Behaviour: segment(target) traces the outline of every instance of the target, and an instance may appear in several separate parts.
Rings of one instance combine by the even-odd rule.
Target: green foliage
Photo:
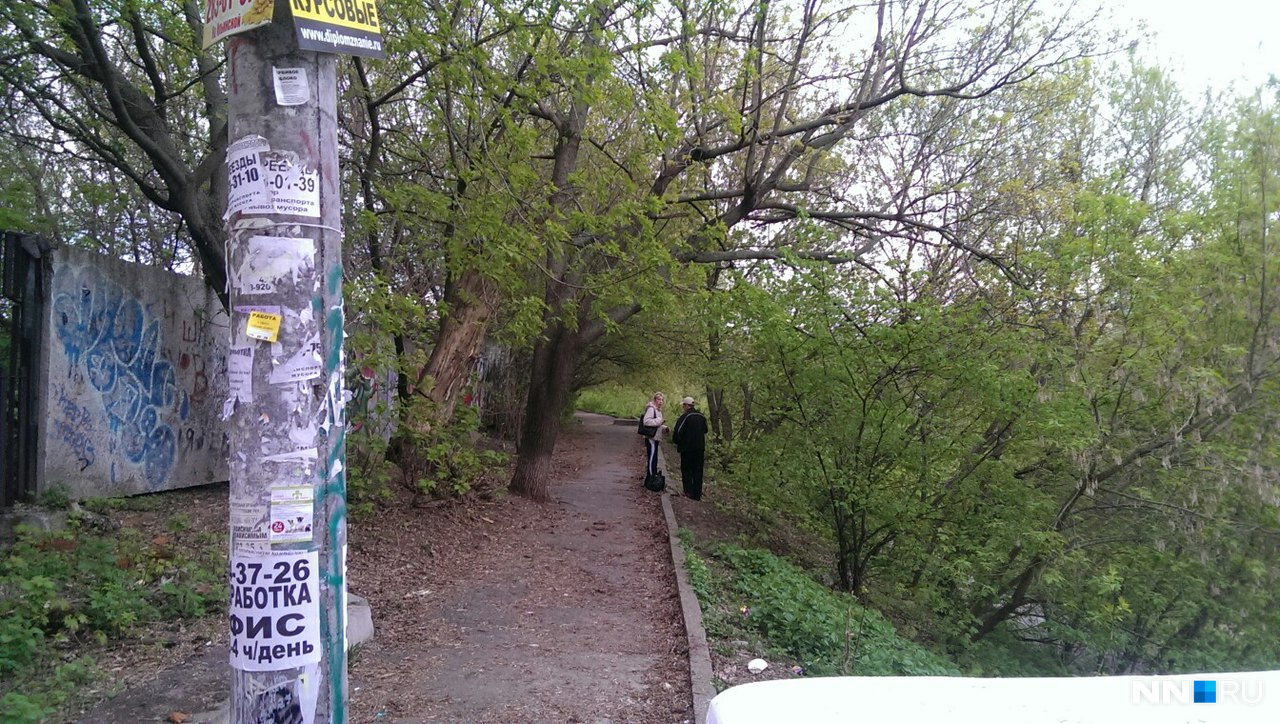
[[[0,720],[17,724],[33,723],[42,721],[54,711],[53,707],[39,704],[29,696],[15,691],[11,691],[0,697]]]
[[[586,411],[608,415],[621,419],[640,417],[644,404],[642,401],[637,410],[636,400],[647,400],[647,395],[637,389],[615,383],[606,383],[578,392],[574,407]]]
[[[0,677],[6,678],[15,676],[29,665],[44,640],[44,635],[42,630],[17,614],[11,612],[0,619]]]
[[[184,513],[177,513],[166,521],[166,529],[172,533],[179,533],[190,528],[191,524],[189,516]]]
[[[138,622],[206,616],[225,609],[226,589],[224,547],[216,544],[221,536],[186,531],[186,526],[177,526],[174,534],[185,533],[191,546],[181,547],[168,540],[145,541],[136,530],[127,528],[110,537],[101,537],[83,529],[65,533],[44,533],[24,527],[13,545],[6,548],[0,561],[0,681],[0,720],[38,720],[96,674],[91,660],[63,660],[63,651],[76,644],[101,643],[126,635]],[[188,549],[198,551],[189,556],[180,552]],[[73,527],[81,520],[73,515]]]
[[[0,696],[0,722],[41,722],[54,713],[57,706],[63,703],[77,690],[93,682],[101,674],[92,658],[81,657],[70,661],[52,665],[48,676],[38,680],[29,681],[22,691],[9,691]]]
[[[638,418],[655,392],[663,391],[668,401],[663,413],[672,421],[679,413],[678,400],[687,395],[702,398],[703,386],[693,381],[693,377],[680,363],[649,369],[641,365],[635,369],[618,369],[613,372],[618,378],[596,384],[579,391],[573,404],[573,408],[608,415],[621,419]]]
[[[1125,138],[1114,142],[1095,136],[1098,90],[1087,75],[1055,79],[1041,90],[1067,102],[1041,108],[1045,123],[1004,131],[1030,135],[1024,143],[1007,136],[992,152],[1007,155],[1009,176],[970,181],[1018,208],[1020,222],[994,224],[971,242],[1018,263],[1002,268],[920,251],[907,241],[879,246],[874,270],[836,269],[789,260],[787,275],[735,271],[707,308],[718,364],[708,367],[710,387],[728,391],[738,439],[723,450],[728,479],[760,520],[787,521],[834,554],[826,561],[839,585],[879,601],[960,655],[979,647],[988,652],[963,663],[980,671],[1128,672],[1266,667],[1280,652],[1266,628],[1280,597],[1275,501],[1280,399],[1280,307],[1273,289],[1280,267],[1263,228],[1280,206],[1280,125],[1274,100],[1252,99],[1199,138],[1182,101],[1158,73],[1124,75],[1123,98],[1111,123]],[[1213,184],[1205,195],[1188,172],[1194,162]],[[1015,105],[1039,102],[1034,92],[1006,97]],[[1014,149],[1042,149],[1049,155],[1032,159]],[[945,133],[973,132],[951,119]]]
[[[132,572],[117,565],[119,550],[111,540],[94,537],[74,537],[65,534],[45,536],[31,535],[22,537],[11,549],[0,567],[0,588],[18,595],[8,594],[0,605],[0,613],[25,621],[45,634],[56,638],[83,635],[117,636],[142,615],[149,616],[155,613],[144,593],[132,584]]]
[[[387,444],[372,435],[358,443],[353,473],[358,504],[371,510],[376,500],[389,497],[389,484],[394,481],[415,495],[438,497],[459,497],[470,491],[482,477],[504,467],[509,459],[503,452],[478,448],[479,412],[472,406],[459,406],[448,424],[434,424],[427,399],[419,398],[402,407],[402,418],[393,438]]]
[[[1053,677],[1068,676],[1073,673],[1052,651],[1041,645],[1024,641],[1014,632],[1007,629],[1001,629],[990,636],[959,649],[954,653],[954,658],[967,676],[1032,677]]]
[[[348,508],[353,517],[359,518],[372,512],[378,503],[392,498],[391,484],[395,473],[395,464],[387,459],[390,437],[390,432],[382,421],[390,419],[390,413],[385,402],[379,401],[372,403],[358,395],[347,409],[348,429],[346,440],[347,466],[347,496]]]
[[[389,441],[370,428],[352,430],[347,436],[347,489],[348,509],[353,517],[358,519],[373,512],[379,502],[392,498],[391,484],[394,479],[396,466],[387,457]]]
[[[352,371],[394,372],[420,388],[429,349],[448,349],[446,315],[476,303],[488,338],[517,349],[544,343],[585,355],[549,396],[558,408],[580,387],[579,406],[632,419],[656,388],[673,400],[699,389],[718,399],[714,422],[727,441],[710,453],[757,519],[804,535],[842,588],[884,603],[954,650],[1045,641],[1045,667],[1081,671],[1272,665],[1280,653],[1273,633],[1280,595],[1276,516],[1280,379],[1274,227],[1280,196],[1280,109],[1264,92],[1195,109],[1157,68],[1101,68],[1088,30],[1016,3],[953,4],[932,13],[890,12],[871,45],[850,44],[861,10],[791,12],[764,4],[441,4],[387,0],[388,58],[344,67],[342,198],[357,199],[344,252]],[[220,158],[209,133],[226,114],[224,87],[183,17],[155,3],[94,3],[83,23],[65,24],[66,3],[0,3],[9,116],[0,140],[1,222],[160,266],[192,263],[184,234],[203,229],[204,260],[219,268],[222,195],[188,185]],[[397,480],[416,494],[463,495],[500,457],[475,449],[473,418],[440,425],[412,404],[392,412],[354,386],[347,438],[351,511],[369,512]],[[56,569],[24,575],[39,625],[4,624],[12,667],[30,660],[33,640],[113,635],[144,610],[127,588],[106,576],[92,595],[64,591]],[[826,623],[841,619],[843,667],[855,609],[808,591],[795,606],[770,600],[762,615],[772,634],[832,665]],[[145,606],[189,614],[206,608],[205,581],[139,550],[128,564],[149,586]],[[140,148],[105,109],[105,81],[159,138]],[[970,661],[979,670],[1033,668],[1020,651]],[[842,84],[865,93],[841,109],[826,94]],[[879,671],[896,665],[862,650],[859,664]],[[784,574],[757,574],[781,587]]]
[[[744,626],[762,635],[768,643],[801,662],[807,672],[823,675],[959,675],[959,670],[947,659],[899,636],[892,625],[879,614],[856,603],[852,597],[826,588],[783,559],[764,551],[725,546],[717,550],[716,557],[726,565],[727,589],[720,597],[738,607]]]
[[[477,449],[474,436],[480,422],[477,410],[469,406],[459,406],[450,424],[426,432],[418,428],[411,433],[414,437],[409,438],[416,447],[423,464],[413,478],[420,493],[438,496],[460,496],[468,492],[483,475],[506,465],[509,456],[499,451]]]
[[[70,507],[71,501],[70,492],[70,488],[63,484],[54,484],[46,487],[39,493],[39,504],[43,507],[54,510],[64,510]]]
[[[684,554],[684,566],[688,575],[690,585],[700,601],[713,602],[713,585],[712,574],[706,563],[697,552],[694,543],[692,532],[686,528],[682,528],[677,532]]]
[[[96,514],[106,514],[112,511],[124,508],[129,498],[89,498],[79,502],[83,509]]]

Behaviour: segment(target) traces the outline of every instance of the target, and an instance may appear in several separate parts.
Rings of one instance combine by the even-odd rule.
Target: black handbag
[[[647,438],[653,438],[656,434],[659,428],[655,426],[648,426],[644,425],[642,416],[637,429],[637,433]]]
[[[655,492],[660,492],[664,490],[666,485],[665,480],[665,475],[661,472],[651,475],[646,475],[644,482],[644,487],[649,490]]]

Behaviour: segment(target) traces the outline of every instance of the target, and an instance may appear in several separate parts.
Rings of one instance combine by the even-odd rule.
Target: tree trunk
[[[707,387],[707,416],[712,433],[718,440],[731,441],[731,429],[724,401],[724,392],[723,388]]]
[[[468,269],[447,292],[445,298],[447,313],[443,321],[424,374],[433,380],[428,396],[434,404],[436,418],[442,422],[451,419],[459,398],[459,394],[468,381],[481,346],[496,302],[497,292],[494,284],[477,271]]]
[[[751,388],[744,382],[740,387],[742,395],[742,411],[740,417],[741,424],[740,429],[744,435],[748,435],[753,423],[753,394]]]
[[[556,323],[550,330],[550,334],[535,345],[530,375],[530,383],[517,451],[516,467],[509,487],[513,492],[543,503],[549,498],[549,484],[553,451],[558,437],[561,415],[570,397],[571,383],[576,365],[579,341],[577,332],[566,329],[562,323]]]
[[[1039,574],[1045,564],[1042,558],[1037,557],[1024,569],[1014,581],[1013,590],[1006,601],[994,610],[981,617],[981,622],[978,628],[970,637],[971,642],[977,642],[994,631],[998,625],[1013,616],[1019,608],[1028,602],[1028,594],[1031,585]]]

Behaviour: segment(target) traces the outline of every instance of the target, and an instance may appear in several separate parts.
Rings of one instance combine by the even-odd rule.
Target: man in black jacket
[[[675,425],[672,438],[680,457],[682,483],[684,495],[693,500],[700,500],[702,495],[705,454],[705,438],[707,431],[707,422],[702,413],[696,410],[693,398],[685,397],[682,401],[683,412],[678,419]]]

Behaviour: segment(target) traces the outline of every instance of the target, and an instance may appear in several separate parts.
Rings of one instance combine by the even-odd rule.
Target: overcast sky
[[[1109,0],[1105,5],[1126,28],[1133,19],[1145,20],[1149,31],[1143,43],[1142,57],[1168,69],[1188,93],[1196,94],[1211,85],[1217,90],[1225,89],[1228,83],[1234,82],[1237,91],[1250,92],[1267,81],[1269,74],[1280,76],[1280,0]]]

